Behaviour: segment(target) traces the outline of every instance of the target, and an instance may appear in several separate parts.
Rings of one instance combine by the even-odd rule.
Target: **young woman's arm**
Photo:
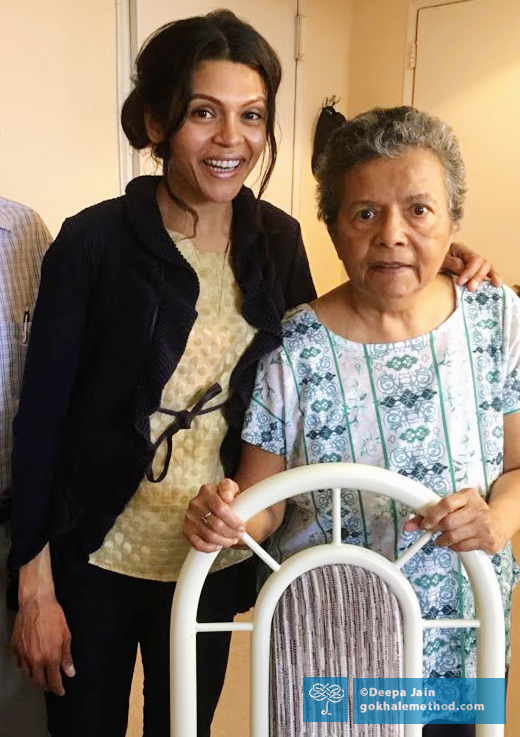
[[[56,598],[52,573],[49,546],[48,543],[37,556],[19,569],[19,608],[15,621],[12,638],[15,662],[35,683],[43,689],[52,691],[60,696],[65,694],[61,670],[69,677],[73,677],[75,672],[71,654],[71,635],[62,609]]]
[[[16,662],[36,684],[59,695],[64,693],[61,669],[71,678],[74,674],[70,651],[70,634],[62,608],[56,599],[49,546],[52,528],[57,531],[52,509],[58,505],[53,497],[52,487],[60,446],[62,429],[76,375],[88,311],[91,272],[88,259],[83,250],[68,234],[70,228],[67,222],[44,258],[40,286],[31,332],[18,411],[14,426],[12,493],[13,497],[11,566],[19,571],[18,610],[12,638]]]
[[[256,540],[261,542],[276,530],[281,524],[285,511],[285,501],[264,510],[248,521],[247,525],[235,514],[229,505],[238,494],[254,484],[279,472],[285,470],[285,459],[248,443],[243,443],[240,464],[235,480],[225,479],[218,484],[207,484],[201,487],[198,494],[190,501],[184,524],[184,534],[195,548],[204,552],[213,552],[222,547],[230,547],[238,543],[241,535],[245,530]]]

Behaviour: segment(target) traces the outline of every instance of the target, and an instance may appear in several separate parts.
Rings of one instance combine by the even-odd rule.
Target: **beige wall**
[[[361,112],[375,106],[394,106],[402,103],[402,98],[407,19],[409,0],[354,0],[349,81],[350,93],[347,113],[352,117]]]
[[[92,203],[119,194],[117,129],[115,1],[98,0],[0,0],[0,195],[29,204],[40,213],[54,235],[65,217]]]
[[[312,149],[314,129],[324,98],[334,95],[342,98],[337,108],[346,114],[349,95],[349,75],[350,33],[354,0],[306,0],[306,33],[304,75],[304,111],[300,219],[305,243],[318,292],[323,293],[340,283],[343,272],[324,225],[316,218],[316,183],[311,170]]]
[[[116,89],[116,30],[115,3],[104,0],[50,0],[44,4],[39,0],[0,0],[0,191],[1,195],[27,203],[39,212],[55,236],[63,219],[92,203],[119,194]],[[324,97],[334,94],[343,98],[338,108],[346,113],[349,89],[350,30],[354,0],[306,0],[306,52],[304,76],[304,125],[300,204],[300,219],[318,289],[322,293],[339,282],[342,272],[324,227],[316,218],[315,183],[310,167],[314,126]]]

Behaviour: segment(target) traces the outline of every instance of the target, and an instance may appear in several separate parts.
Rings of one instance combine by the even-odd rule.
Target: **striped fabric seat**
[[[349,720],[352,714],[352,677],[402,677],[402,634],[401,619],[397,600],[378,576],[357,566],[331,565],[314,569],[299,577],[287,588],[276,609],[272,629],[270,737],[400,737],[403,733],[403,725],[357,725],[341,723],[304,723],[302,717],[303,677],[347,676],[349,680]]]

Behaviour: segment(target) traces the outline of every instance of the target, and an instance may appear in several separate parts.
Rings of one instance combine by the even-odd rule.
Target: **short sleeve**
[[[504,318],[503,322],[504,336],[504,353],[505,371],[503,393],[503,414],[511,414],[520,412],[520,300],[510,288],[504,286],[503,290],[504,298]]]
[[[277,455],[283,456],[287,455],[285,419],[286,371],[283,348],[280,348],[263,358],[258,365],[254,389],[249,407],[245,415],[242,437],[244,441]]]

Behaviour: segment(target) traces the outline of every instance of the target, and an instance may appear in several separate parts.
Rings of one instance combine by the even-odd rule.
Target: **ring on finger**
[[[212,513],[210,510],[209,512],[202,516],[201,519],[204,523],[204,524],[208,525],[208,520]]]

